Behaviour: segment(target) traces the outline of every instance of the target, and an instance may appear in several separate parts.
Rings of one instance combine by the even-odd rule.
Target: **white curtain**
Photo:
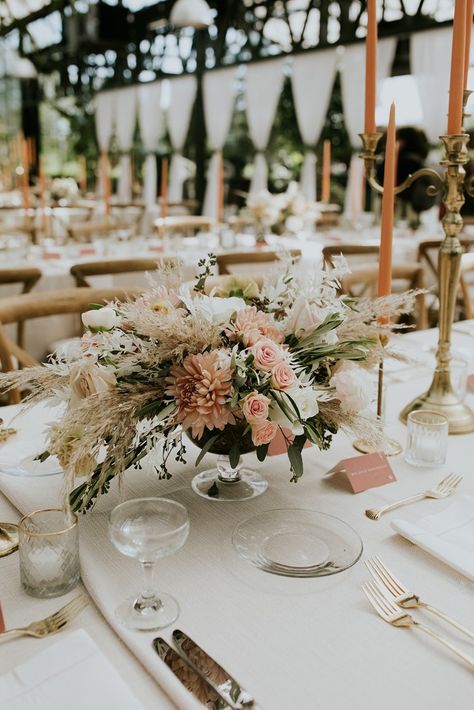
[[[118,147],[122,154],[120,160],[120,170],[117,190],[119,201],[124,203],[132,201],[132,180],[130,152],[133,142],[134,133],[136,124],[137,100],[137,92],[135,87],[115,91],[116,100],[115,124]]]
[[[183,198],[183,185],[185,177],[183,166],[182,153],[188,132],[191,118],[192,110],[196,94],[197,85],[195,76],[183,76],[170,81],[170,103],[167,118],[167,123],[171,142],[173,149],[173,154],[170,167],[168,198],[168,202],[180,202]]]
[[[218,191],[220,152],[223,148],[230,129],[234,109],[236,92],[235,68],[229,68],[212,72],[204,74],[203,85],[204,112],[208,142],[213,152],[208,169],[206,193],[204,203],[203,214],[217,219],[218,207]]]
[[[450,56],[452,37],[452,27],[411,34],[411,67],[420,95],[423,113],[423,127],[430,142],[437,143],[440,135],[446,132],[449,93],[448,95],[450,64]]]
[[[291,77],[294,102],[298,125],[301,136],[306,147],[300,182],[300,190],[308,200],[316,201],[316,159],[315,148],[320,136],[326,115],[336,72],[337,53],[335,49],[328,49],[319,52],[309,53],[294,57],[292,65],[292,73]]]
[[[98,94],[96,98],[95,117],[95,122],[96,134],[99,147],[102,157],[108,151],[113,132],[116,101],[115,100],[116,96],[115,92],[104,92]],[[103,165],[99,171],[98,180],[98,187],[97,191],[99,196],[103,197],[105,193],[104,169]]]
[[[345,123],[352,146],[357,149],[360,145],[359,133],[363,132],[364,126],[364,114],[365,98],[364,89],[365,63],[365,43],[362,42],[345,47],[341,69],[341,82],[343,106]],[[392,66],[396,47],[396,38],[386,38],[378,41],[377,73],[378,83],[388,77]]]
[[[272,61],[268,61],[252,64],[247,67],[246,86],[246,112],[250,136],[257,152],[255,157],[253,174],[250,187],[251,193],[267,189],[268,171],[267,164],[264,152],[268,144],[276,110],[283,84],[284,76],[283,72],[284,58],[280,58]]]
[[[161,105],[161,82],[156,82],[139,87],[138,99],[138,117],[141,137],[144,149],[147,153],[144,165],[144,177],[143,192],[144,200],[147,210],[152,210],[156,203],[157,183],[156,153],[163,129],[163,115]]]
[[[363,199],[365,187],[364,176],[364,165],[363,161],[358,154],[354,154],[351,159],[347,184],[345,193],[344,214],[347,219],[354,222],[363,209]]]

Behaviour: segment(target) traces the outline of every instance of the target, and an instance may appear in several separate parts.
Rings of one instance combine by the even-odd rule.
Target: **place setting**
[[[56,3],[16,1],[1,14],[0,247],[0,704],[12,710],[52,710],[112,707],[116,710],[287,710],[291,708],[419,708],[465,710],[474,667],[474,482],[470,471],[474,437],[474,237],[474,157],[471,42],[474,0],[381,2],[373,0],[297,2],[190,0]]]

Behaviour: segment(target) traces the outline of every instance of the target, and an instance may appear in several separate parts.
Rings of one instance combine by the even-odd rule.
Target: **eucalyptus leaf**
[[[240,452],[239,447],[237,443],[235,443],[231,448],[229,452],[229,458],[230,466],[234,469],[238,466],[240,458]]]
[[[303,463],[302,459],[301,450],[297,444],[293,443],[288,447],[288,456],[293,473],[296,478],[300,478],[303,474]]]
[[[208,452],[212,446],[219,437],[219,434],[216,434],[208,439],[202,448],[196,460],[195,465],[197,467],[203,458]]]

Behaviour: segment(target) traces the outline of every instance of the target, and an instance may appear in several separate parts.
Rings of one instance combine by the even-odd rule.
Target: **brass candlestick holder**
[[[443,176],[428,168],[421,169],[409,176],[396,188],[395,193],[400,194],[421,176],[429,176],[432,182],[427,188],[428,194],[434,196],[444,188],[445,215],[443,219],[443,226],[445,237],[440,246],[438,266],[439,292],[439,335],[434,376],[428,391],[418,397],[405,407],[400,415],[401,421],[406,422],[409,412],[419,410],[429,410],[444,414],[449,421],[449,434],[462,434],[474,431],[474,413],[453,391],[450,374],[451,344],[451,334],[460,276],[461,258],[463,250],[459,240],[459,235],[463,222],[460,211],[464,202],[464,192],[474,193],[473,183],[466,185],[464,165],[469,161],[467,146],[470,136],[465,133],[441,136],[446,155],[440,164],[445,168]],[[371,134],[361,134],[363,149],[361,156],[365,163],[365,171],[367,182],[376,193],[383,194],[383,187],[377,183],[375,176],[375,162],[378,143],[381,137],[380,132]],[[470,93],[465,91],[465,103]]]

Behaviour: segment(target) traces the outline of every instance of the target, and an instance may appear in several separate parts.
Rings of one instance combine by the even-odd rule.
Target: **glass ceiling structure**
[[[207,0],[214,14],[214,24],[207,30],[195,31],[191,28],[177,29],[171,26],[168,19],[174,0],[0,0],[0,35],[8,45],[30,59],[39,73],[53,77],[57,94],[68,94],[87,97],[101,88],[153,80],[165,76],[253,61],[273,56],[357,41],[365,36],[366,0]],[[404,35],[452,20],[453,0],[379,0],[379,36]]]

